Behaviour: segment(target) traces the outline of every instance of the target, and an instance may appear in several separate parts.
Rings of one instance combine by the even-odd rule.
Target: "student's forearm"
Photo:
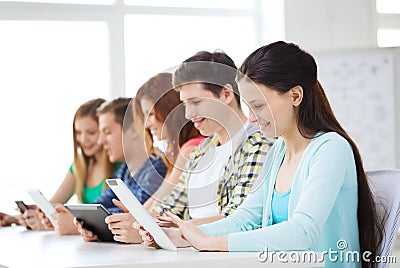
[[[213,249],[210,250],[224,251],[229,251],[228,242],[228,236],[215,236],[217,237],[212,237],[213,241],[213,245],[216,247]]]
[[[75,179],[74,175],[70,172],[68,172],[62,183],[54,194],[52,198],[50,200],[51,203],[59,203],[63,204],[65,203],[73,196],[75,188]]]
[[[151,212],[153,208],[154,207],[160,204],[161,204],[161,202],[152,198],[150,198],[144,203],[143,207],[148,211]]]
[[[196,225],[197,226],[199,226],[205,224],[214,222],[220,220],[224,218],[224,216],[220,215],[215,215],[217,216],[212,216],[203,218],[191,219],[190,221]]]
[[[228,236],[210,236],[205,239],[202,242],[198,250],[203,251],[222,251],[226,252],[229,251],[228,244]]]

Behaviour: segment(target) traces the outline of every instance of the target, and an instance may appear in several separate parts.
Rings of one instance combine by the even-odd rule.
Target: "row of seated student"
[[[204,139],[194,127],[192,122],[185,122],[182,107],[178,107],[180,102],[178,93],[171,89],[171,74],[163,73],[154,77],[151,82],[146,84],[141,91],[141,102],[147,105],[146,109],[153,109],[152,115],[147,117],[145,129],[143,125],[143,112],[133,113],[134,99],[126,98],[119,98],[107,103],[101,99],[91,100],[84,104],[78,109],[74,118],[74,162],[63,182],[51,200],[58,213],[54,215],[56,226],[52,226],[49,220],[41,213],[34,209],[29,210],[19,217],[21,223],[35,230],[50,229],[55,228],[59,234],[78,234],[77,230],[73,224],[73,216],[63,206],[76,191],[80,202],[101,204],[113,213],[122,211],[112,203],[112,199],[116,197],[110,189],[105,189],[105,178],[120,178],[125,182],[141,203],[145,203],[156,190],[162,194],[169,187],[179,179],[183,163],[191,151],[196,146]],[[153,146],[153,140],[150,130],[158,139],[167,141],[169,145],[167,151],[163,153]],[[164,122],[168,114],[170,118],[168,127]],[[18,217],[9,222],[16,222]],[[175,160],[181,164],[174,165]],[[177,129],[181,129],[180,133],[176,133]],[[133,124],[135,116],[137,123]]]
[[[228,55],[222,52],[199,52],[181,63],[173,74],[160,73],[149,79],[139,90],[132,102],[134,107],[126,105],[121,109],[126,121],[116,120],[118,113],[107,115],[107,106],[122,99],[115,100],[98,111],[98,127],[93,127],[101,146],[93,140],[94,149],[78,139],[80,131],[76,120],[74,126],[75,147],[80,147],[84,154],[93,149],[80,167],[87,170],[85,182],[78,187],[77,170],[77,149],[75,160],[70,172],[74,177],[75,190],[83,203],[87,188],[104,182],[91,177],[103,178],[118,167],[115,176],[125,178],[125,182],[153,216],[158,218],[163,229],[177,247],[193,247],[201,251],[261,251],[267,248],[271,250],[306,250],[325,251],[336,248],[338,240],[345,240],[347,244],[345,251],[371,252],[372,258],[377,255],[382,235],[383,222],[379,220],[357,146],[337,121],[317,77],[317,66],[313,56],[292,43],[280,41],[259,48],[250,54],[238,69]],[[102,203],[116,212],[105,219],[116,241],[127,243],[143,243],[150,247],[159,248],[153,238],[133,217],[115,197],[108,188],[97,198],[92,198],[92,202]],[[31,209],[9,222],[10,215],[2,215],[3,223],[18,222],[36,229],[29,220],[41,218],[42,228],[53,228],[42,213]],[[96,234],[83,228],[82,224],[69,216],[68,221],[74,233],[80,233],[85,241],[99,241]],[[137,176],[147,164],[155,170],[146,172],[158,173],[159,179]],[[161,151],[153,146],[152,135],[165,142],[166,149]],[[73,189],[60,199],[59,189],[51,201],[63,203],[72,195]],[[345,267],[373,267],[363,260],[356,260]],[[241,98],[249,108],[249,118],[245,116],[241,108]],[[335,263],[328,260],[325,267],[340,267],[343,263]],[[107,153],[109,161],[99,162],[104,149]],[[93,170],[96,163],[102,163],[95,174]],[[58,214],[68,213],[58,205]],[[112,139],[113,131],[118,138]],[[92,125],[97,123],[95,116]]]

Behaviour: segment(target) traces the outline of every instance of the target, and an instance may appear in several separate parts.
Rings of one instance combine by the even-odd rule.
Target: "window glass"
[[[376,6],[377,10],[379,13],[383,13],[400,14],[400,1],[398,0],[376,0]]]
[[[238,67],[248,55],[256,48],[256,40],[254,22],[251,18],[241,17],[211,17],[148,15],[127,15],[125,19],[125,39],[126,61],[126,92],[127,96],[134,96],[138,88],[148,79],[152,76],[157,73],[178,65],[184,60],[201,50],[206,50],[212,52],[218,49],[225,51],[235,62]]]
[[[98,97],[109,98],[110,92],[108,32],[106,24],[102,22],[6,21],[0,21],[0,71],[1,75],[0,88],[2,132],[0,141],[2,169],[0,193],[0,211],[6,211],[14,207],[13,200],[20,199],[30,203],[30,199],[25,190],[32,186],[40,188],[49,199],[65,177],[73,158],[72,137],[72,123],[75,110],[85,101]]]
[[[255,0],[245,0],[247,1],[239,0],[217,0],[219,1],[211,0],[171,0],[167,1],[159,0],[124,0],[124,3],[128,5],[154,6],[159,6],[178,7],[203,8],[210,8],[233,9],[250,9],[254,6]]]
[[[40,3],[45,3],[64,4],[81,4],[100,5],[111,5],[116,1],[114,0],[13,0],[13,2],[21,2]],[[9,2],[9,0],[0,0],[0,2]]]
[[[380,47],[391,47],[400,46],[400,29],[378,29],[377,36],[377,40],[379,48]]]

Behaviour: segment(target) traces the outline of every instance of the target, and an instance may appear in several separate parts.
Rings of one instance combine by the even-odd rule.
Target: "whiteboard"
[[[327,52],[314,54],[318,67],[318,74],[319,80],[326,93],[337,118],[344,128],[356,143],[362,156],[365,170],[396,168],[396,153],[398,146],[396,136],[396,90],[399,90],[396,75],[396,59],[398,50],[378,48],[354,51],[332,52]]]

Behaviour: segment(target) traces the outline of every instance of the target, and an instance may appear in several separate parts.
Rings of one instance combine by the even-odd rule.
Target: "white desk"
[[[12,268],[23,267],[163,267],[161,268],[172,267],[176,268],[181,267],[187,268],[208,267],[317,267],[323,267],[323,263],[316,263],[308,264],[291,262],[287,263],[267,262],[263,263],[258,260],[256,252],[238,252],[234,253],[216,252],[198,252],[188,248],[178,250],[178,252],[172,252],[164,250],[156,250],[147,248],[143,245],[130,245],[115,243],[93,242],[92,243],[84,242],[80,236],[60,236],[56,233],[52,231],[29,231],[22,227],[0,227],[0,265]]]

